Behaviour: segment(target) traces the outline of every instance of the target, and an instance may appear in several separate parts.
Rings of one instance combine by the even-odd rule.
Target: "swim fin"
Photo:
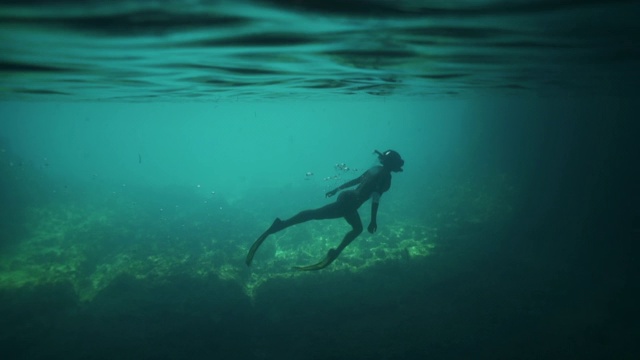
[[[327,256],[321,261],[316,264],[307,266],[297,266],[293,267],[293,269],[301,271],[313,271],[322,269],[326,267],[332,263],[338,256],[340,252],[335,249],[330,249],[328,252]]]
[[[268,236],[274,233],[283,229],[284,228],[283,221],[278,218],[276,218],[272,224],[269,229],[268,229],[254,242],[249,251],[246,257],[245,262],[247,266],[251,265],[253,258],[256,252],[261,245]]]
[[[246,257],[245,262],[248,266],[250,266],[252,262],[254,256],[259,247],[264,241],[268,236],[270,234],[267,232],[265,232],[254,242],[249,251]]]

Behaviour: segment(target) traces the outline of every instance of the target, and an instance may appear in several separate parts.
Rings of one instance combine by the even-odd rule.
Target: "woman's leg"
[[[323,260],[316,264],[308,266],[298,267],[294,267],[295,269],[300,270],[306,271],[313,270],[318,270],[324,268],[333,262],[337,258],[344,248],[350,244],[363,230],[361,219],[357,211],[350,213],[344,217],[347,222],[352,226],[352,230],[347,233],[344,237],[342,241],[336,249],[329,249],[327,256]]]
[[[269,228],[274,233],[294,225],[308,221],[313,220],[330,219],[342,217],[345,211],[343,201],[339,200],[335,202],[316,209],[302,211],[287,220],[283,220],[277,219],[272,226],[274,229]]]
[[[249,251],[245,260],[246,263],[249,267],[255,254],[255,253],[268,236],[291,226],[311,220],[315,220],[337,218],[344,216],[345,209],[348,205],[348,197],[341,195],[345,194],[343,192],[336,202],[329,204],[317,209],[302,211],[290,218],[284,221],[276,218],[272,224],[253,244]]]

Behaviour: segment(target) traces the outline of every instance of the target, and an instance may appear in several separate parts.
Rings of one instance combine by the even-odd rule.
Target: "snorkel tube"
[[[382,165],[386,167],[395,172],[399,172],[403,171],[402,166],[404,165],[404,161],[396,151],[392,150],[388,150],[383,153],[375,149],[373,153],[378,155],[378,158]]]

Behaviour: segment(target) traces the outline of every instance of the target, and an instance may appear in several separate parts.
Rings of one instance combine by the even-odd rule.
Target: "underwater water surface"
[[[9,359],[453,359],[600,359],[634,359],[638,356],[634,258],[640,238],[637,183],[637,113],[639,73],[637,3],[630,1],[270,1],[43,1],[0,1],[0,353]],[[397,150],[405,161],[404,171],[392,173],[391,188],[381,196],[375,233],[368,232],[371,200],[358,209],[365,230],[327,267],[314,272],[293,269],[321,261],[351,228],[343,218],[307,221],[269,236],[248,267],[244,260],[251,245],[275,220],[335,202],[324,194],[380,164],[375,151]]]

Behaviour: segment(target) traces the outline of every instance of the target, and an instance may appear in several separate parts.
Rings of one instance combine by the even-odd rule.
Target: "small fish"
[[[335,168],[338,170],[344,171],[348,171],[350,170],[348,166],[344,163],[339,163],[335,165]]]
[[[139,164],[141,164],[141,154],[138,154]]]
[[[312,176],[315,174],[312,172],[306,172],[306,174],[305,174],[307,177]]]

